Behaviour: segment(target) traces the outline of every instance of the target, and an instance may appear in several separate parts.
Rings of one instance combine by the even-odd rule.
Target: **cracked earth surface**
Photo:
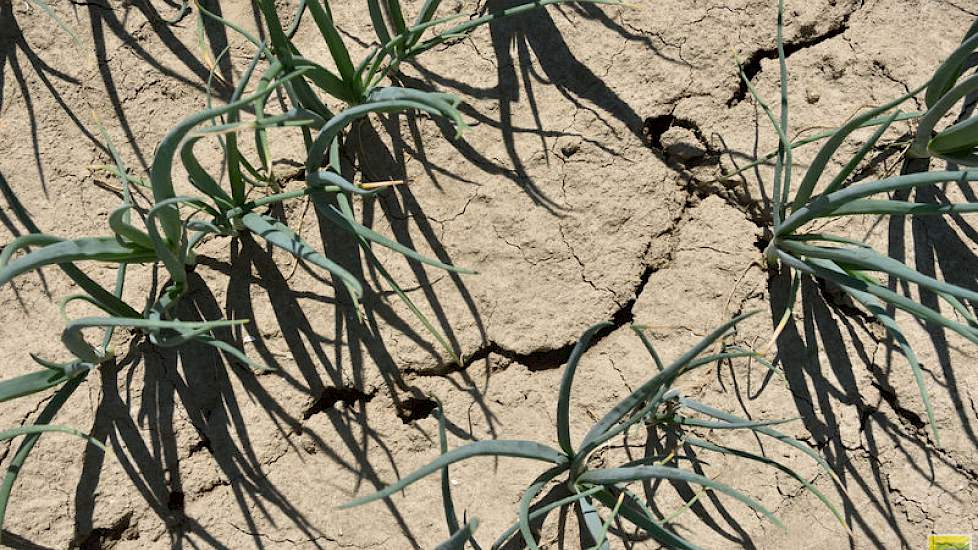
[[[380,253],[393,275],[462,355],[454,364],[374,271],[363,269],[374,290],[362,325],[334,300],[330,280],[248,240],[206,242],[182,316],[251,318],[242,333],[222,335],[280,371],[256,377],[202,347],[163,352],[121,333],[115,345],[123,359],[86,380],[59,421],[89,431],[116,452],[103,457],[57,436],[42,439],[19,481],[7,519],[8,539],[24,548],[430,548],[446,536],[436,475],[387,502],[342,512],[337,505],[421,466],[438,453],[432,394],[445,404],[451,446],[493,437],[554,442],[555,398],[562,368],[579,333],[598,321],[613,321],[583,357],[573,402],[575,438],[654,369],[628,324],[646,324],[664,357],[673,357],[735,313],[759,309],[736,333],[739,343],[761,349],[770,337],[788,284],[759,265],[770,170],[723,182],[716,175],[776,146],[776,138],[739,81],[732,53],[765,98],[777,97],[774,1],[664,1],[636,9],[566,7],[500,23],[439,49],[403,69],[404,84],[460,94],[471,129],[458,140],[447,124],[421,116],[377,118],[356,128],[349,153],[365,182],[401,178],[411,181],[357,207],[366,222],[425,253],[479,271],[460,278]],[[846,485],[848,499],[800,452],[765,444],[763,451],[798,470],[843,507],[852,539],[819,502],[788,476],[749,463],[712,458],[705,472],[746,491],[784,519],[785,532],[726,499],[708,497],[676,521],[677,529],[705,548],[923,548],[928,532],[978,531],[978,376],[971,370],[974,348],[903,319],[927,376],[943,441],[932,441],[909,369],[874,324],[818,286],[806,283],[792,320],[778,342],[786,378],[769,377],[757,364],[705,369],[682,382],[684,393],[755,419],[801,417],[785,429],[823,454]],[[43,230],[66,236],[102,234],[116,199],[90,168],[109,159],[91,139],[97,114],[133,169],[143,171],[163,133],[189,111],[203,107],[209,67],[199,58],[192,15],[169,27],[170,5],[110,1],[50,3],[100,53],[88,63],[39,10],[24,2],[0,3],[0,172]],[[785,33],[793,129],[812,131],[841,123],[861,107],[883,102],[919,85],[956,44],[978,7],[966,0],[788,0]],[[0,290],[4,378],[31,370],[28,352],[61,358],[59,299],[72,290],[60,273],[48,269]],[[905,254],[907,261],[974,289],[974,234],[966,220],[901,223],[857,219],[835,229]],[[521,489],[540,473],[535,463],[482,459],[451,467],[457,508],[480,519],[479,539],[485,545],[514,520]],[[344,244],[299,201],[282,212],[310,243],[344,254]],[[334,8],[349,42],[362,50],[371,36],[363,11],[351,1]],[[42,397],[0,404],[4,428],[31,420],[45,404]],[[569,520],[561,542],[556,514],[541,526],[546,548],[579,548],[576,521]],[[282,173],[292,172],[301,138],[284,134],[272,144]],[[310,25],[297,35],[299,49],[320,62],[328,56]],[[151,268],[138,268],[126,296],[139,304],[153,281]],[[899,169],[894,147],[879,147],[868,175]],[[655,504],[666,515],[692,496],[663,487]],[[226,1],[223,15],[254,28],[250,4]],[[26,230],[2,201],[2,243]],[[599,461],[642,452],[644,440],[603,449]],[[242,39],[227,37],[233,71],[251,55]],[[444,2],[446,11],[476,13],[474,1]],[[741,435],[717,435],[758,451],[758,442]],[[895,124],[883,143],[898,141],[911,127]],[[13,448],[0,442],[0,467],[8,464]],[[93,277],[110,282],[115,272],[96,266]],[[654,542],[638,539],[629,548],[657,548]]]

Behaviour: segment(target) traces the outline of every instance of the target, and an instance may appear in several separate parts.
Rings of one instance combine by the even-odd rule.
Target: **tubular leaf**
[[[271,244],[288,252],[303,261],[307,261],[324,269],[339,278],[354,299],[359,301],[364,293],[361,283],[347,270],[317,252],[290,229],[282,223],[267,216],[263,216],[253,213],[247,213],[241,219],[243,224],[253,233],[263,238]]]
[[[566,463],[567,458],[555,449],[530,441],[517,441],[480,441],[472,443],[445,453],[435,460],[398,481],[373,494],[356,499],[340,506],[341,509],[350,508],[388,497],[426,476],[431,474],[450,464],[473,457],[484,456],[502,456],[531,459],[558,464]]]
[[[759,502],[743,493],[732,488],[727,485],[701,475],[674,467],[654,466],[639,466],[628,468],[615,468],[591,470],[585,473],[579,478],[578,482],[606,485],[644,480],[661,479],[690,483],[706,487],[728,495],[766,516],[773,523],[784,530],[784,526],[779,519]]]
[[[570,407],[571,391],[574,378],[580,359],[590,344],[595,335],[600,331],[611,326],[611,323],[603,322],[588,328],[579,339],[572,351],[562,376],[558,396],[556,415],[557,433],[559,444],[564,453],[571,458],[575,454],[570,433]]]

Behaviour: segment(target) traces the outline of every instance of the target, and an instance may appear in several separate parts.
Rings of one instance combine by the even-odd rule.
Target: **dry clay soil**
[[[771,167],[719,184],[717,174],[775,146],[774,134],[739,82],[734,58],[741,58],[760,94],[776,105],[775,1],[641,0],[637,9],[565,7],[493,24],[403,67],[402,84],[459,94],[470,129],[459,139],[445,122],[419,116],[373,117],[350,137],[348,154],[361,181],[403,178],[411,182],[356,205],[365,222],[426,253],[479,271],[461,278],[381,254],[394,276],[464,355],[464,367],[455,366],[374,271],[362,270],[371,286],[362,323],[334,295],[331,279],[247,238],[204,243],[181,318],[250,318],[245,329],[220,335],[279,370],[259,377],[202,346],[162,351],[127,333],[116,335],[117,360],[88,377],[57,420],[91,433],[113,451],[105,455],[68,436],[43,437],[20,476],[6,520],[5,542],[13,548],[430,548],[447,536],[437,475],[386,501],[347,511],[337,506],[404,475],[438,455],[433,395],[444,404],[452,448],[476,439],[531,439],[555,445],[555,395],[570,345],[592,323],[613,321],[582,359],[571,406],[574,438],[655,369],[629,325],[646,324],[663,357],[672,358],[738,311],[761,310],[738,329],[736,341],[761,350],[770,337],[789,285],[759,263]],[[682,391],[726,410],[755,419],[800,417],[784,429],[825,455],[848,490],[845,497],[807,457],[775,443],[729,433],[720,438],[795,467],[840,505],[852,537],[813,496],[787,475],[760,465],[703,455],[703,473],[746,491],[784,519],[784,532],[729,498],[707,494],[675,522],[676,530],[707,548],[924,548],[928,532],[978,532],[978,385],[974,348],[910,319],[902,320],[924,366],[942,440],[934,443],[906,361],[890,349],[876,324],[813,282],[804,282],[794,314],[778,341],[784,379],[748,363],[703,369],[681,381]],[[164,132],[205,103],[210,64],[198,45],[195,11],[170,26],[176,3],[108,0],[50,2],[81,37],[81,50],[31,2],[0,0],[0,172],[8,184],[0,201],[1,243],[28,231],[10,205],[15,195],[42,230],[66,237],[107,234],[107,217],[119,201],[110,178],[92,168],[110,162],[96,123],[99,119],[133,171],[143,175]],[[788,0],[786,24],[793,134],[838,125],[862,107],[883,103],[922,83],[958,41],[978,11],[975,0]],[[58,301],[74,291],[59,271],[48,268],[0,289],[0,376],[7,378],[36,369],[28,353],[64,360]],[[976,287],[975,230],[966,218],[918,221],[855,219],[829,225],[958,284]],[[542,471],[538,462],[480,459],[453,466],[450,475],[459,514],[479,518],[483,548],[513,522],[522,489]],[[299,200],[279,212],[312,243],[349,258],[348,240]],[[253,52],[240,37],[208,24],[211,59],[229,46],[216,74],[233,82]],[[373,37],[361,2],[334,2],[335,15],[353,49],[363,51]],[[538,527],[546,548],[581,548],[577,519],[553,513]],[[908,122],[890,128],[864,174],[874,177],[897,169]],[[0,405],[0,429],[32,421],[49,393]],[[278,173],[294,173],[302,139],[285,131],[273,143]],[[133,267],[126,298],[141,305],[153,286],[152,266]],[[328,53],[309,21],[295,38],[301,52],[326,64]],[[668,515],[694,494],[664,483],[655,494],[656,509]],[[605,466],[645,452],[637,435],[599,454]],[[218,6],[225,17],[256,30],[252,3],[232,0]],[[469,0],[448,0],[442,9],[467,17],[482,8]],[[613,547],[658,548],[654,541],[630,535],[630,543],[613,536]],[[109,285],[115,270],[92,264],[92,275]],[[212,144],[197,148],[212,167],[220,150]],[[6,467],[16,447],[0,442],[0,467]],[[277,2],[286,21],[296,2]],[[412,14],[422,2],[403,2]]]

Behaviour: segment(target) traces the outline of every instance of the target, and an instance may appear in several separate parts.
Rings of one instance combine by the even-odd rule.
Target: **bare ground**
[[[406,177],[411,183],[358,206],[365,220],[409,245],[480,272],[461,278],[385,256],[395,276],[465,355],[464,367],[455,366],[376,275],[362,325],[334,297],[330,280],[252,242],[216,239],[206,244],[182,316],[253,319],[242,333],[223,335],[281,371],[259,377],[204,348],[163,351],[121,334],[116,344],[121,360],[88,379],[58,420],[91,432],[115,451],[106,456],[55,435],[42,440],[20,478],[8,516],[5,541],[15,548],[429,548],[446,536],[436,475],[387,502],[342,512],[336,506],[418,467],[438,453],[432,394],[445,404],[452,446],[487,437],[555,440],[554,407],[561,368],[580,332],[598,320],[614,322],[584,357],[574,396],[575,437],[654,368],[627,324],[648,324],[664,356],[673,357],[737,311],[762,310],[738,330],[737,340],[760,349],[769,339],[789,283],[759,266],[768,169],[728,184],[714,181],[718,173],[776,145],[775,137],[737,79],[735,55],[765,98],[777,97],[774,1],[665,1],[630,10],[588,7],[561,8],[502,23],[432,53],[404,70],[404,83],[461,94],[472,129],[458,140],[443,122],[415,116],[374,119],[358,128],[350,155],[364,181]],[[923,548],[927,533],[978,531],[978,376],[970,368],[976,353],[958,340],[905,319],[925,369],[943,440],[938,447],[929,434],[909,369],[872,322],[813,283],[806,283],[792,322],[778,340],[785,380],[755,365],[707,369],[684,382],[684,392],[752,418],[801,417],[788,431],[822,452],[848,488],[845,499],[805,456],[765,443],[763,450],[806,473],[837,502],[842,502],[852,539],[818,501],[785,475],[744,463],[707,457],[706,473],[745,490],[784,518],[786,533],[720,496],[704,498],[678,521],[678,529],[706,548]],[[209,67],[198,50],[193,14],[172,27],[160,21],[176,12],[171,4],[98,1],[51,3],[96,53],[79,52],[45,15],[25,1],[0,2],[0,170],[9,187],[0,208],[1,243],[27,231],[9,202],[15,194],[43,230],[65,236],[102,234],[117,198],[91,166],[109,161],[97,138],[100,119],[132,168],[143,171],[167,128],[204,104]],[[839,124],[863,106],[884,102],[923,82],[978,13],[978,4],[964,0],[789,0],[786,27],[793,129],[810,131]],[[1,375],[7,378],[33,369],[28,352],[61,358],[59,300],[72,289],[56,270],[44,270],[0,290]],[[857,220],[837,229],[863,237],[921,269],[974,289],[976,233],[966,218],[909,222]],[[521,489],[540,472],[535,463],[483,459],[451,468],[458,509],[480,518],[484,546],[513,521]],[[341,255],[350,253],[331,227],[297,202],[284,213],[306,238]],[[576,520],[550,516],[540,529],[548,548],[579,548]],[[208,27],[211,44],[231,47],[217,74],[234,75],[251,53],[242,40]],[[335,8],[351,44],[371,39],[364,12],[351,2]],[[0,409],[4,428],[31,420],[46,397],[7,402]],[[898,170],[898,147],[878,147],[868,174]],[[302,29],[296,44],[313,59],[328,56],[311,27]],[[136,271],[127,297],[139,304],[152,284],[151,268]],[[666,515],[692,495],[663,486],[655,504]],[[250,2],[221,4],[225,16],[255,28]],[[302,142],[285,134],[274,146],[285,172]],[[473,2],[456,1],[445,8],[474,14]],[[606,453],[642,453],[644,440]],[[911,128],[904,124],[886,134],[890,144]],[[115,272],[99,265],[93,275],[108,282]],[[652,541],[635,540],[627,548],[656,548]],[[10,459],[10,443],[2,443],[0,466]]]

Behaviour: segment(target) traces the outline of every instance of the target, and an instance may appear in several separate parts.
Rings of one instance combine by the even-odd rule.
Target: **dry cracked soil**
[[[738,77],[736,58],[764,98],[777,98],[774,0],[640,0],[636,8],[567,6],[495,23],[402,67],[401,83],[459,94],[470,130],[458,139],[444,122],[417,115],[373,117],[352,132],[347,151],[363,181],[405,179],[411,182],[356,205],[364,222],[426,253],[479,271],[459,277],[381,253],[396,278],[464,356],[456,366],[374,271],[362,270],[372,287],[363,323],[335,299],[330,279],[248,239],[214,239],[203,246],[181,318],[250,318],[242,331],[222,335],[279,371],[258,376],[202,346],[162,350],[126,333],[116,336],[119,360],[88,378],[58,419],[107,443],[108,455],[57,434],[43,438],[21,475],[5,523],[5,544],[21,549],[286,548],[431,548],[447,536],[437,475],[386,501],[347,511],[336,506],[417,468],[438,454],[434,396],[444,404],[452,447],[477,439],[532,439],[555,445],[555,400],[561,372],[576,338],[594,322],[612,321],[584,355],[575,387],[571,428],[575,437],[655,369],[629,324],[647,325],[663,356],[674,357],[734,313],[761,310],[737,329],[736,341],[760,350],[771,336],[789,283],[761,266],[770,166],[721,182],[717,175],[775,147],[776,137]],[[760,465],[710,456],[703,472],[745,491],[783,518],[785,531],[729,499],[708,495],[675,521],[676,530],[707,548],[924,549],[928,532],[978,532],[978,380],[973,346],[904,318],[925,372],[943,441],[932,440],[909,368],[871,320],[814,282],[805,281],[791,320],[777,342],[784,379],[750,364],[716,365],[682,381],[683,392],[748,418],[799,418],[785,429],[824,455],[846,487],[846,496],[803,454],[738,434],[725,438],[795,467],[841,506],[851,535],[791,477]],[[100,121],[135,173],[144,173],[161,138],[182,117],[205,106],[209,84],[220,98],[252,53],[247,41],[208,24],[209,57],[199,48],[195,10],[172,25],[178,2],[49,0],[53,10],[79,33],[81,51],[36,4],[22,0],[0,0],[0,170],[6,183],[0,205],[0,243],[28,231],[11,207],[11,196],[23,203],[40,229],[66,237],[103,234],[118,197],[97,166],[110,162],[96,123]],[[885,102],[924,82],[978,14],[975,0],[788,0],[785,33],[793,129],[801,135],[840,124],[860,108]],[[0,374],[4,379],[33,370],[29,352],[62,359],[60,298],[72,292],[70,281],[51,268],[0,288]],[[853,219],[834,227],[896,254],[920,269],[974,289],[978,235],[966,217],[917,221]],[[536,462],[479,459],[451,467],[457,509],[479,519],[483,547],[513,522],[521,491],[540,471]],[[343,238],[299,200],[279,212],[313,244],[347,255]],[[362,2],[334,2],[335,15],[353,49],[362,53],[373,38]],[[865,170],[867,177],[896,171],[909,122],[889,129]],[[545,548],[581,548],[577,518],[551,514],[538,527]],[[50,394],[0,404],[2,429],[31,421]],[[302,139],[285,133],[272,147],[281,174],[295,170]],[[206,2],[249,30],[258,26],[251,1]],[[329,55],[310,21],[295,37],[299,49],[324,64]],[[140,304],[155,281],[151,266],[134,268],[126,297]],[[656,492],[656,508],[668,515],[693,495],[666,484]],[[447,0],[442,9],[467,17],[485,7],[471,0]],[[598,459],[642,454],[645,441],[627,440]],[[659,548],[654,541],[626,532],[612,547]],[[96,264],[91,276],[109,282],[114,269]],[[2,442],[0,468],[12,459],[12,443]],[[291,14],[296,1],[280,0],[281,14]],[[406,10],[414,14],[421,0],[404,0]],[[802,166],[813,150],[797,151]]]

